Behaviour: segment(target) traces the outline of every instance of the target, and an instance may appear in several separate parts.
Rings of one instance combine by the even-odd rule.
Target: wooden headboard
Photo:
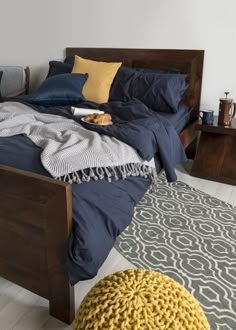
[[[191,122],[199,118],[199,113],[203,68],[204,50],[184,50],[162,49],[133,49],[111,48],[66,48],[66,56],[72,56],[76,55],[93,60],[102,61],[119,61],[130,67],[138,67],[154,69],[176,69],[189,75],[189,87],[186,93],[184,103],[193,108],[191,115]]]

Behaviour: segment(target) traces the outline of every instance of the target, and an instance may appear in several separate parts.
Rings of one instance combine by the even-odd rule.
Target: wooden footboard
[[[74,288],[69,284],[66,269],[66,259],[67,241],[72,225],[72,215],[71,184],[60,182],[46,177],[5,166],[0,166],[0,276],[1,276],[49,300],[50,314],[55,317],[67,323],[71,323],[74,318]]]

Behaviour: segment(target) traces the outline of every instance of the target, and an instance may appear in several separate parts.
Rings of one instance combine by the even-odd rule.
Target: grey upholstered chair
[[[30,71],[29,67],[24,68],[20,66],[0,66],[0,98],[11,97],[20,95],[27,94],[29,93],[29,89]]]

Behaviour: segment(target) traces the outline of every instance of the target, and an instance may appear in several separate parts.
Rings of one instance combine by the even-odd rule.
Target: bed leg
[[[70,325],[74,319],[75,314],[74,295],[74,287],[70,285],[66,266],[67,252],[67,244],[72,225],[72,214],[71,185],[69,184],[57,194],[52,199],[48,209],[48,217],[46,234],[47,240],[47,251],[48,273],[48,294],[50,313],[53,316]],[[66,195],[65,193],[65,189],[66,187]]]
[[[70,325],[73,321],[75,316],[74,291],[74,287],[71,286],[68,282],[63,285],[61,281],[57,281],[54,277],[51,283],[51,286],[49,300],[49,305],[50,315]]]

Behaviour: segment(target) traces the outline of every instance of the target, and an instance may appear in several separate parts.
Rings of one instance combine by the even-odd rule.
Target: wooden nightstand
[[[197,124],[195,129],[201,131],[200,139],[191,172],[191,175],[202,178],[215,181],[233,185],[236,185],[236,118],[232,120],[232,125],[229,127],[220,126],[217,124],[218,116],[215,119],[214,125],[210,126],[210,125]]]

